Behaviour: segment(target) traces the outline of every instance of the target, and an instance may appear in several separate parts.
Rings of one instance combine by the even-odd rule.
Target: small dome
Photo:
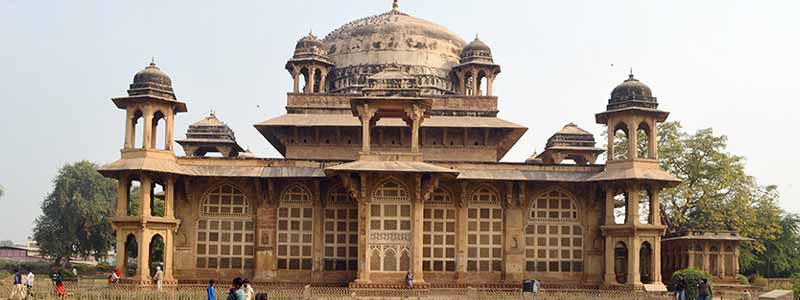
[[[634,78],[634,76],[631,72],[628,79],[614,88],[611,94],[611,98],[609,100],[609,105],[618,104],[618,103],[634,101],[641,102],[656,102],[656,98],[652,96],[652,91],[647,85]]]
[[[314,34],[310,32],[307,36],[305,36],[299,40],[296,44],[295,51],[295,55],[303,53],[310,53],[322,55],[327,55],[324,44]]]
[[[155,84],[164,86],[171,87],[172,84],[171,79],[168,75],[159,68],[158,68],[154,62],[151,62],[146,68],[136,73],[133,80],[133,84]]]
[[[477,34],[475,39],[463,48],[460,57],[460,62],[461,64],[473,62],[487,63],[491,64],[493,61],[491,50],[489,46],[478,38]]]

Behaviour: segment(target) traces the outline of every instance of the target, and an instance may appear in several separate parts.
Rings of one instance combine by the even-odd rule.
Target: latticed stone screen
[[[196,261],[197,268],[208,269],[254,269],[254,255],[255,234],[252,211],[245,195],[231,185],[222,185],[209,192],[202,201],[200,217],[197,228]]]
[[[495,191],[487,187],[479,187],[472,195],[470,199],[470,206],[467,211],[467,271],[489,272],[494,271],[502,271],[503,214],[502,209],[499,204],[499,197]]]
[[[280,204],[277,217],[278,221],[277,230],[277,269],[300,270],[311,270],[312,264],[313,224],[313,209],[310,202],[311,194],[307,189],[299,185],[294,185],[287,188],[282,194],[280,198]]]
[[[370,206],[370,232],[369,236],[370,270],[374,271],[395,272],[404,272],[409,270],[410,266],[411,220],[411,206],[406,189],[395,180],[388,180],[377,188],[373,196],[373,202]]]
[[[424,208],[423,239],[423,271],[440,271],[455,272],[455,251],[456,247],[455,243],[456,237],[456,210],[453,208]]]
[[[348,193],[343,188],[338,188],[333,190],[329,195],[324,217],[324,270],[329,271],[357,270],[358,236],[358,227],[357,210]]]
[[[554,190],[543,194],[531,202],[528,225],[526,229],[526,271],[531,272],[583,272],[583,231],[578,219],[578,211],[573,199],[567,194],[558,190]]]

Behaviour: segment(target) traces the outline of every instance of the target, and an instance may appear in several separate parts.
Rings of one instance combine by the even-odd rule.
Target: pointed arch
[[[131,136],[130,134],[131,142],[131,147],[138,149],[144,149],[144,143],[144,116],[143,111],[137,108],[134,112],[131,121]]]
[[[151,149],[167,150],[166,139],[167,125],[166,116],[161,110],[157,110],[157,111],[153,113],[152,122],[152,129],[151,140],[149,141]]]
[[[199,218],[197,222],[196,265],[198,269],[253,269],[255,265],[255,233],[253,217],[253,209],[249,203],[247,195],[243,193],[241,188],[229,182],[221,182],[209,188],[201,200]]]
[[[525,247],[526,261],[525,268],[527,272],[570,272],[579,273],[584,271],[584,238],[579,209],[577,202],[573,194],[561,187],[553,186],[545,189],[540,192],[530,201],[528,209],[528,222],[525,231],[526,243]]]
[[[615,244],[614,253],[614,270],[617,283],[621,284],[625,284],[627,280],[628,268],[628,248],[625,243],[620,241]]]
[[[480,184],[474,188],[468,197],[470,204],[500,204],[500,194],[498,190],[494,186],[487,184]]]
[[[350,194],[343,185],[339,184],[329,188],[326,204],[324,210],[323,230],[324,246],[323,270],[327,271],[344,271],[348,270],[353,271],[357,270],[358,236],[358,210]]]
[[[293,183],[286,186],[283,190],[280,195],[280,200],[281,204],[310,204],[312,200],[313,195],[311,191],[305,184],[299,183]]]
[[[410,201],[409,189],[407,185],[401,180],[393,176],[385,177],[375,185],[375,188],[372,194],[372,200],[377,202]]]
[[[630,139],[629,137],[630,131],[627,124],[621,121],[614,126],[613,137],[614,157],[611,157],[611,159],[616,160],[622,160],[631,159],[629,151],[628,143]]]
[[[646,121],[642,121],[638,126],[636,131],[637,137],[637,158],[653,158],[649,148],[651,148],[650,141],[650,137],[652,133],[650,126]]]
[[[448,188],[444,186],[439,186],[434,191],[426,202],[423,211],[423,255],[422,270],[428,272],[455,272],[456,250],[456,235],[457,211],[454,203],[452,194]]]
[[[640,274],[641,282],[645,284],[649,284],[652,283],[653,275],[653,249],[651,245],[647,240],[641,244],[639,258],[639,270]]]

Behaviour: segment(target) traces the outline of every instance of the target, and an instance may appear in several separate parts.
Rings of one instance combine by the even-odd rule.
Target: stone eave
[[[608,119],[610,115],[615,114],[629,113],[633,112],[638,113],[642,113],[646,115],[651,115],[655,116],[658,122],[664,122],[667,118],[670,112],[663,111],[656,109],[637,107],[628,107],[624,108],[604,111],[595,115],[597,125],[598,124],[607,124]]]
[[[173,105],[176,113],[187,112],[187,107],[185,103],[180,101],[163,97],[152,95],[146,94],[141,95],[128,96],[120,97],[116,97],[111,99],[114,104],[120,109],[124,109],[130,104],[138,104],[145,103],[153,101],[160,103]]]

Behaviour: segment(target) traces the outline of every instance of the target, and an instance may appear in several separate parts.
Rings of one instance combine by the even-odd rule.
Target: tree
[[[2,185],[0,185],[0,197],[1,199],[4,193],[4,189]]]
[[[686,230],[734,230],[757,241],[751,245],[754,250],[761,253],[765,250],[763,242],[776,239],[781,233],[780,219],[782,211],[778,205],[777,186],[760,186],[754,177],[746,174],[744,168],[744,157],[727,153],[727,137],[714,135],[711,128],[698,130],[695,134],[685,134],[679,122],[668,122],[660,126],[658,136],[660,164],[662,168],[682,180],[681,184],[674,188],[664,190],[661,195],[663,221],[667,224],[670,232],[676,232]]]
[[[75,255],[87,256],[92,255],[98,258],[103,258],[111,248],[113,240],[113,233],[109,219],[112,215],[117,191],[117,185],[115,180],[103,177],[96,171],[97,165],[87,161],[81,161],[76,163],[63,166],[54,180],[54,190],[46,196],[42,204],[42,215],[37,218],[34,230],[34,237],[44,255],[53,258],[56,264],[61,264],[63,260]]]
[[[742,269],[745,273],[752,274],[759,274],[769,278],[787,278],[800,273],[800,216],[793,214],[784,214],[780,220],[781,228],[781,233],[777,239],[764,241],[765,250],[762,255],[748,255],[742,265]]]

